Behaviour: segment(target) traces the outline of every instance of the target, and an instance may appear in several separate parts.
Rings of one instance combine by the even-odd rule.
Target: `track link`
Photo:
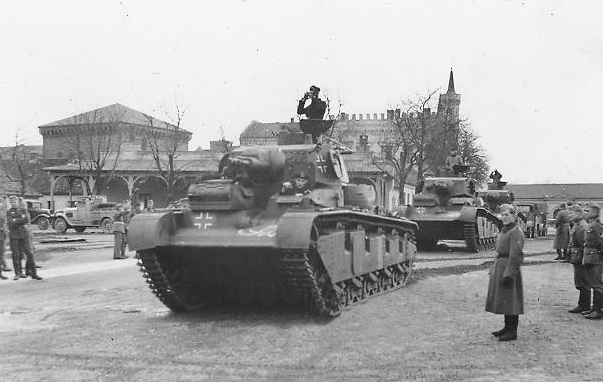
[[[375,222],[359,219],[350,219],[343,222],[336,218],[318,219],[312,238],[312,242],[307,250],[286,250],[283,257],[283,265],[293,289],[300,291],[304,296],[310,310],[321,316],[334,317],[353,306],[375,296],[398,289],[407,283],[413,270],[413,261],[416,254],[416,246],[414,242],[414,231],[400,227],[394,227],[404,233],[403,239],[409,241],[405,247],[409,252],[407,258],[412,259],[404,263],[398,263],[379,270],[356,276],[333,284],[330,279],[317,250],[316,239],[318,238],[320,229],[331,228],[337,224],[350,226],[361,225],[365,227],[372,225],[374,229],[380,228]]]
[[[169,282],[168,278],[164,273],[158,260],[153,250],[137,251],[138,260],[138,264],[143,275],[149,287],[160,301],[162,301],[167,307],[176,312],[183,312],[190,311],[191,307],[179,297],[178,293],[173,289]]]

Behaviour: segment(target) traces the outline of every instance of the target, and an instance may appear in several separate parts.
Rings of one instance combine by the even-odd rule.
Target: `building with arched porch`
[[[44,169],[50,176],[50,195],[42,197],[51,209],[70,205],[74,191],[78,194],[85,194],[96,191],[99,195],[105,195],[108,201],[119,202],[127,200],[137,203],[153,199],[156,207],[163,207],[173,200],[185,197],[189,185],[215,173],[219,160],[223,153],[219,151],[188,151],[188,144],[193,134],[182,128],[120,104],[114,104],[40,126],[39,131],[43,138],[43,161],[48,165]],[[157,162],[165,162],[169,155],[174,157],[173,173],[176,180],[171,201],[167,194],[167,182],[160,174]],[[57,184],[67,182],[68,188],[63,183],[61,189],[68,189],[68,195],[56,196]],[[162,171],[167,167],[162,164]]]
[[[134,203],[146,203],[149,199],[153,200],[156,207],[162,207],[175,200],[186,197],[186,193],[189,185],[200,181],[205,178],[216,175],[216,171],[221,154],[213,152],[188,152],[185,158],[180,158],[175,161],[175,166],[179,169],[172,199],[168,200],[167,191],[167,183],[159,174],[152,160],[147,158],[135,159],[123,159],[118,161],[113,169],[103,171],[103,187],[99,194],[106,196],[108,201],[118,202],[129,200]],[[70,183],[78,179],[84,184],[82,188],[84,195],[94,188],[95,179],[88,173],[81,171],[77,164],[69,164],[44,168],[50,174],[50,195],[42,199],[48,198],[51,208],[63,207],[69,204],[70,198],[57,198],[54,194],[55,187],[61,179],[67,179]]]

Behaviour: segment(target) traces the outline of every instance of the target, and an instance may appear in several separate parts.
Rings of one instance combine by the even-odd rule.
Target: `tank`
[[[518,220],[517,225],[524,234],[527,235],[527,215],[523,209],[514,204],[514,196],[512,191],[508,189],[498,189],[490,186],[488,190],[480,191],[478,192],[478,196],[484,200],[484,206],[500,219],[501,215],[500,206],[503,204],[512,204],[517,208],[518,214]],[[504,186],[505,182],[501,182]]]
[[[433,249],[437,244],[439,240],[464,240],[467,250],[474,252],[489,250],[495,247],[497,234],[502,225],[501,220],[490,211],[481,205],[481,200],[475,197],[474,183],[470,178],[462,176],[449,176],[445,177],[427,177],[424,181],[422,192],[414,196],[413,204],[400,210],[400,214],[416,222],[420,228],[416,236],[419,249]],[[462,166],[464,171],[468,166]]]
[[[137,252],[140,268],[152,291],[167,307],[176,312],[186,312],[224,304],[236,306],[298,304],[322,316],[333,316],[366,299],[403,286],[410,277],[416,252],[415,236],[418,225],[407,219],[379,214],[374,206],[374,190],[349,183],[341,148],[322,136],[325,121],[317,121],[317,128],[312,130],[312,121],[305,121],[303,131],[281,131],[278,137],[279,145],[238,148],[223,157],[218,168],[221,177],[189,186],[188,195],[189,209],[139,214],[132,219],[129,230],[129,248]]]

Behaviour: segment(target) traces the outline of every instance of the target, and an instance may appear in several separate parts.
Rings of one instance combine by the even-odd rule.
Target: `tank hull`
[[[494,215],[484,208],[476,207],[463,207],[457,210],[447,211],[439,211],[435,208],[411,209],[407,215],[409,219],[414,221],[418,224],[419,230],[417,234],[417,243],[420,249],[433,249],[439,240],[463,240],[468,251],[475,252],[490,250],[495,247],[496,237],[502,224],[499,218]]]
[[[335,316],[341,311],[365,299],[402,286],[407,282],[412,271],[416,248],[414,236],[418,226],[408,220],[340,209],[307,210],[291,208],[279,217],[263,212],[248,219],[249,212],[186,211],[142,214],[135,216],[130,225],[130,249],[137,251],[141,270],[151,289],[162,302],[174,311],[191,311],[214,305],[247,305],[300,304],[320,315]]]

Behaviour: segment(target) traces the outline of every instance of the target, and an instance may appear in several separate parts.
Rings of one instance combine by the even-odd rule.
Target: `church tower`
[[[440,94],[439,99],[437,113],[437,118],[443,126],[446,132],[446,142],[449,147],[456,146],[458,142],[459,118],[460,120],[459,108],[461,100],[461,95],[455,92],[454,80],[452,68],[451,67],[447,92],[444,94]]]

